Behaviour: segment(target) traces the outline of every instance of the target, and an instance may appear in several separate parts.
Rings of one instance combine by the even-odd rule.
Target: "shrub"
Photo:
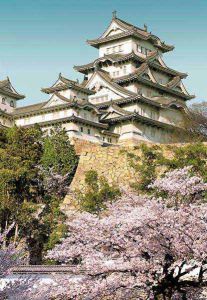
[[[99,177],[96,171],[95,170],[91,170],[85,173],[86,192],[84,193],[79,192],[81,191],[77,191],[77,197],[80,207],[81,210],[86,211],[92,213],[98,213],[104,209],[105,209],[106,201],[113,201],[119,194],[120,196],[120,191],[116,186],[112,185],[109,184],[105,177]]]

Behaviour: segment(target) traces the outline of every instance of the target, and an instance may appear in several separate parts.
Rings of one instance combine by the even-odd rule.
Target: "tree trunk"
[[[15,230],[14,243],[16,246],[18,235],[18,224],[15,225]]]

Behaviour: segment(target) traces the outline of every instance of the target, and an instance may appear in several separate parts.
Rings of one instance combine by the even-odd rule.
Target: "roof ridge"
[[[131,28],[134,28],[144,32],[148,32],[143,28],[141,28],[128,22],[123,20],[119,18],[115,18],[115,20],[117,20],[125,24]]]

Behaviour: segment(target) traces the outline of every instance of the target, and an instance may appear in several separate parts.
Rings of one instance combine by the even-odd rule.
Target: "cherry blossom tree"
[[[195,175],[191,173],[192,167],[187,165],[186,167],[167,172],[163,177],[155,180],[155,182],[149,185],[149,188],[155,189],[159,194],[165,195],[168,203],[172,204],[177,205],[181,203],[186,203],[193,202],[198,200],[202,200],[204,192],[207,191],[207,183],[204,183],[203,179],[199,176]]]
[[[60,279],[56,288],[51,293],[59,299],[158,299],[206,299],[202,294],[205,286],[207,235],[207,207],[204,203],[199,205],[194,204],[178,206],[177,210],[173,207],[169,208],[161,201],[133,195],[127,193],[114,203],[108,205],[108,210],[100,217],[86,213],[78,213],[74,219],[68,223],[69,230],[67,238],[48,253],[48,258],[53,259],[63,264],[75,264],[74,271],[84,274],[77,279]]]

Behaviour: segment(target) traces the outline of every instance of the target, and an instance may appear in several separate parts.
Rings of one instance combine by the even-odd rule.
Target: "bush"
[[[109,185],[109,184],[105,177],[99,177],[96,171],[95,170],[91,170],[85,173],[86,192],[84,194],[79,191],[77,191],[77,197],[80,207],[81,210],[86,211],[90,213],[98,213],[106,208],[106,202],[109,201],[113,201],[119,194],[120,196],[120,191],[117,187],[113,185]]]
[[[137,156],[130,153],[128,153],[128,157],[130,161],[130,165],[139,173],[139,179],[138,183],[133,184],[133,187],[137,190],[144,192],[150,191],[149,185],[152,182],[156,179],[156,167],[160,164],[163,159],[163,155],[160,147],[158,146],[152,146],[150,147],[145,144],[141,144],[140,146],[141,152],[141,156]]]

